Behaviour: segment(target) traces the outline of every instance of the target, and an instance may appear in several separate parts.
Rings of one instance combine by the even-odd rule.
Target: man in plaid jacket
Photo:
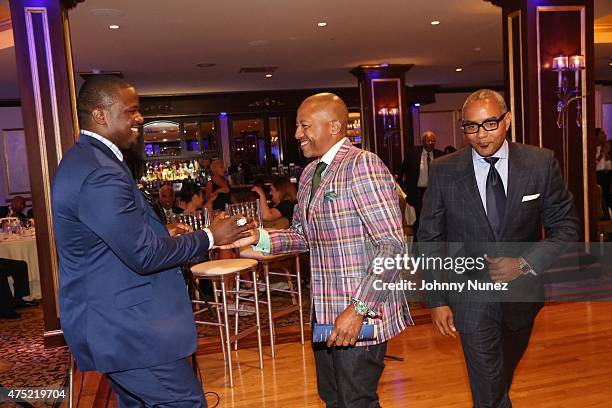
[[[383,370],[387,341],[402,331],[412,322],[403,292],[380,290],[382,282],[398,282],[399,276],[397,269],[374,271],[373,264],[375,258],[393,258],[405,250],[400,212],[394,180],[384,163],[375,154],[354,147],[346,137],[348,114],[347,105],[337,96],[326,92],[307,98],[298,109],[296,137],[305,156],[317,159],[306,166],[299,183],[298,200],[290,229],[256,233],[250,242],[257,242],[255,249],[273,254],[294,251],[310,250],[312,313],[312,321],[335,325],[327,343],[313,344],[317,373],[318,392],[328,407],[378,407],[377,386]],[[374,316],[379,327],[377,339],[368,341],[356,341],[365,316]]]

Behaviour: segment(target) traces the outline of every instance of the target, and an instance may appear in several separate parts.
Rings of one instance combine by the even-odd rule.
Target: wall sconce
[[[400,113],[400,109],[395,107],[391,108],[383,107],[378,110],[378,115],[381,117],[383,126],[383,138],[384,144],[387,148],[388,161],[387,161],[389,168],[393,168],[394,165],[393,160],[393,151],[400,148],[401,131],[398,124],[398,120]]]
[[[586,97],[582,94],[581,83],[581,72],[585,67],[585,60],[583,55],[574,55],[570,57],[561,55],[553,59],[552,69],[557,73],[558,77],[557,92],[557,102],[556,106],[558,113],[557,125],[560,129],[567,125],[567,111],[571,103]],[[581,104],[577,102],[576,107],[577,111],[576,126],[581,127],[582,118],[581,109]],[[573,90],[569,88],[567,72],[574,71],[574,85]]]
[[[553,59],[552,69],[557,73],[557,99],[556,108],[558,113],[557,122],[558,128],[562,129],[563,165],[565,180],[568,180],[569,174],[569,168],[568,164],[569,156],[569,132],[568,128],[569,114],[569,108],[572,103],[576,101],[576,125],[579,129],[582,125],[582,107],[581,100],[587,96],[582,94],[581,83],[581,72],[585,67],[585,60],[583,55],[574,55],[570,57],[562,55]],[[574,85],[572,90],[568,84],[568,77],[567,73],[574,71]]]
[[[378,110],[378,113],[382,118],[384,130],[391,129],[397,128],[397,119],[399,115],[399,108],[391,108],[383,107]]]

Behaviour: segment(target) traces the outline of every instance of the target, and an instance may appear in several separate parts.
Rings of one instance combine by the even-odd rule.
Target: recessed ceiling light
[[[416,107],[420,107],[420,103],[414,103],[415,108]]]
[[[463,69],[460,67],[458,67],[454,70],[457,72],[461,72]]]
[[[266,74],[265,76],[266,78],[270,78],[274,75],[270,74]]]
[[[327,25],[327,23],[325,22],[319,22],[316,24],[320,27],[326,27]]]
[[[438,20],[434,20],[430,22],[430,24],[436,26],[434,25],[439,25],[440,23],[440,21]]]
[[[201,68],[208,68],[213,67],[217,64],[213,63],[200,63],[196,64],[196,67]]]
[[[120,28],[120,26],[118,25],[109,25],[109,29],[115,30]]]

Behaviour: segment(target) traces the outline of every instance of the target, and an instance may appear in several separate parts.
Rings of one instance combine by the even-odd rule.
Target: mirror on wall
[[[171,121],[154,121],[148,123],[143,126],[144,142],[145,156],[148,157],[171,156],[177,156],[181,154],[181,143],[179,130],[180,128],[179,123]]]

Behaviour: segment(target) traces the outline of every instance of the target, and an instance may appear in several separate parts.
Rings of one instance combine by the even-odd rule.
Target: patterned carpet
[[[0,319],[0,383],[4,387],[39,387],[58,388],[62,386],[66,378],[66,374],[69,364],[69,354],[65,348],[45,350],[43,346],[43,323],[42,306],[34,308],[19,309],[22,318],[15,320]],[[33,403],[37,407],[51,406],[51,404]],[[17,406],[18,405],[7,403],[1,407]]]

